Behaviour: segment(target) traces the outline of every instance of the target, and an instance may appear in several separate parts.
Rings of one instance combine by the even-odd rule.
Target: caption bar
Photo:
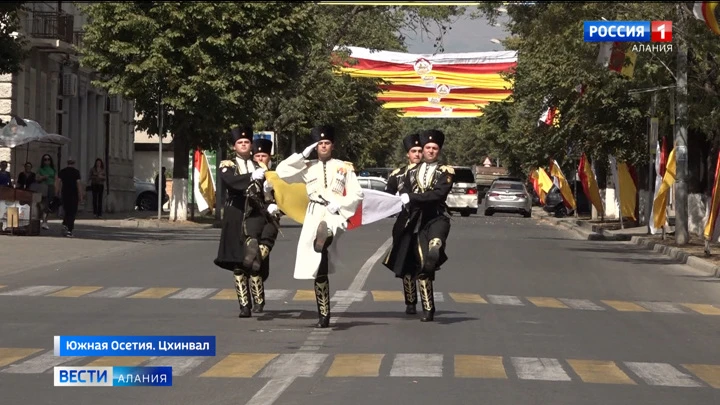
[[[121,387],[158,386],[172,386],[172,367],[167,366],[151,367],[139,367],[116,366],[114,367],[54,367],[54,386],[91,387]]]
[[[157,357],[170,356],[216,356],[216,336],[54,336],[54,356],[153,356]]]

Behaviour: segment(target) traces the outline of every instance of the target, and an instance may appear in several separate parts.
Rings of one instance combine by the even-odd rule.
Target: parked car
[[[574,210],[565,207],[562,196],[559,189],[554,186],[552,188],[545,198],[545,204],[543,208],[546,212],[554,214],[557,217],[561,217],[574,214]],[[575,197],[575,187],[578,187],[576,200],[578,214],[582,215],[591,214],[591,205],[584,192],[581,184],[578,180],[568,182],[571,192]]]
[[[134,186],[136,194],[136,201],[135,205],[137,210],[142,211],[148,211],[157,210],[158,196],[153,182],[144,181],[134,178]]]
[[[517,213],[521,214],[525,217],[531,217],[532,209],[532,199],[523,182],[519,181],[496,180],[489,189],[484,200],[484,216],[491,216],[496,212],[502,212]]]
[[[470,167],[453,166],[455,173],[453,180],[453,186],[446,202],[449,212],[459,212],[461,216],[466,217],[477,213],[478,205],[478,191],[474,173]]]
[[[361,187],[365,189],[371,189],[381,191],[385,191],[386,186],[387,182],[384,178],[380,177],[374,177],[366,176],[364,177],[357,177],[358,181]]]
[[[359,171],[358,177],[378,177],[387,180],[390,174],[395,168],[389,168],[367,168]]]

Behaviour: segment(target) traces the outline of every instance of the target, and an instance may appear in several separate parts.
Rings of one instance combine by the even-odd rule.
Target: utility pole
[[[686,24],[682,5],[678,4],[676,9],[679,26],[677,38],[678,49],[677,54],[676,93],[677,108],[675,134],[676,166],[676,186],[675,235],[677,245],[685,245],[689,242],[688,219],[688,198],[687,169],[688,165],[687,136],[688,110],[687,100],[688,96],[687,89],[687,45],[685,35]]]
[[[652,215],[652,210],[654,202],[654,189],[653,174],[655,166],[655,161],[658,157],[656,155],[656,147],[658,140],[658,129],[659,123],[656,115],[657,103],[657,92],[652,93],[652,99],[650,125],[650,130],[648,134],[649,162],[648,177],[648,200],[646,212],[647,224],[647,232],[650,236],[652,227],[651,225],[653,220]]]

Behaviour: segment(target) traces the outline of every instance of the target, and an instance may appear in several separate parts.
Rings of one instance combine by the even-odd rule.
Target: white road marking
[[[331,302],[347,301],[358,302],[363,300],[367,294],[367,291],[360,291],[340,290],[336,290],[331,299]]]
[[[213,288],[187,288],[169,297],[173,299],[201,299],[208,296],[219,289]]]
[[[517,357],[512,357],[511,360],[514,367],[519,378],[525,380],[563,381],[571,381],[570,376],[566,373],[557,359],[551,358],[539,358]]]
[[[499,295],[488,295],[488,301],[493,304],[500,305],[523,306],[525,306],[519,298],[515,296]]]
[[[671,365],[666,363],[629,362],[623,363],[634,373],[649,385],[658,386],[687,387],[700,387],[703,385],[693,379],[691,376],[680,371]]]
[[[642,301],[637,303],[649,310],[653,312],[664,313],[679,313],[684,314],[686,312],[679,308],[674,304],[666,302],[650,302]]]
[[[38,356],[30,359],[16,365],[12,365],[1,371],[2,373],[21,374],[36,374],[45,372],[56,366],[76,360],[80,358],[79,356],[59,357],[55,356],[53,349]]]
[[[442,292],[434,292],[434,301],[438,303],[443,303],[444,301],[444,296]]]
[[[109,287],[93,293],[87,295],[88,297],[107,298],[120,298],[125,297],[140,291],[144,289],[143,287]]]
[[[172,367],[172,376],[180,376],[184,375],[208,359],[207,357],[196,357],[175,356],[171,357],[153,357],[145,366],[168,366]]]
[[[327,354],[311,353],[294,353],[292,354],[282,354],[269,363],[261,373],[259,377],[268,378],[303,377],[312,377],[328,356]]]
[[[25,287],[0,293],[0,295],[9,296],[39,296],[52,293],[58,291],[62,289],[67,288],[66,286],[29,286]]]
[[[442,364],[443,358],[443,354],[397,354],[394,359],[390,373],[390,377],[442,377],[443,369]]]
[[[284,300],[288,299],[291,293],[291,290],[285,289],[265,289],[265,299],[269,301],[277,301]]]
[[[285,377],[278,375],[279,371],[272,371],[273,377],[245,404],[248,405],[271,405],[281,396],[284,391],[288,389],[298,375],[296,370],[292,375]],[[369,275],[376,262],[385,254],[392,242],[392,238],[388,238],[368,260],[363,265],[360,270],[356,275],[347,291],[356,293],[361,293]],[[331,324],[334,324],[339,318],[338,314],[342,314],[348,309],[354,298],[336,300],[335,305],[331,307]],[[315,351],[322,348],[315,343],[319,340],[308,340],[300,349],[300,351]],[[316,329],[308,336],[329,336],[331,329]],[[322,360],[318,363],[318,367],[327,356],[323,354],[298,353],[294,355],[311,356],[322,356]],[[272,370],[270,366],[263,371],[263,376]],[[273,364],[277,362],[280,359],[274,359]]]
[[[593,310],[602,311],[606,309],[596,304],[589,300],[585,299],[576,299],[560,298],[558,299],[569,307],[573,309],[584,310]]]

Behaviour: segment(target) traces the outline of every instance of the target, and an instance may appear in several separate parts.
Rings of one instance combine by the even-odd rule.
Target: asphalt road
[[[400,281],[377,262],[388,238],[391,219],[346,233],[342,249],[348,271],[331,276],[333,329],[315,330],[316,314],[311,282],[291,279],[299,228],[286,225],[271,258],[273,262],[265,314],[238,320],[231,273],[213,266],[219,230],[143,232],[138,231],[78,229],[76,238],[62,241],[73,260],[0,273],[0,385],[3,404],[93,403],[98,404],[377,404],[381,403],[450,404],[710,404],[720,400],[720,351],[715,346],[720,327],[720,284],[666,258],[622,243],[577,240],[575,235],[532,219],[498,215],[491,217],[454,217],[448,249],[449,261],[438,274],[436,284],[436,323],[421,323],[418,316],[404,315]],[[217,335],[217,356],[209,358],[63,358],[52,355],[53,335]],[[53,366],[90,365],[173,365],[175,375],[172,387],[112,388],[54,388]],[[90,241],[104,238],[110,247],[121,243],[122,249],[102,249]],[[91,254],[77,255],[86,245],[94,249]]]

